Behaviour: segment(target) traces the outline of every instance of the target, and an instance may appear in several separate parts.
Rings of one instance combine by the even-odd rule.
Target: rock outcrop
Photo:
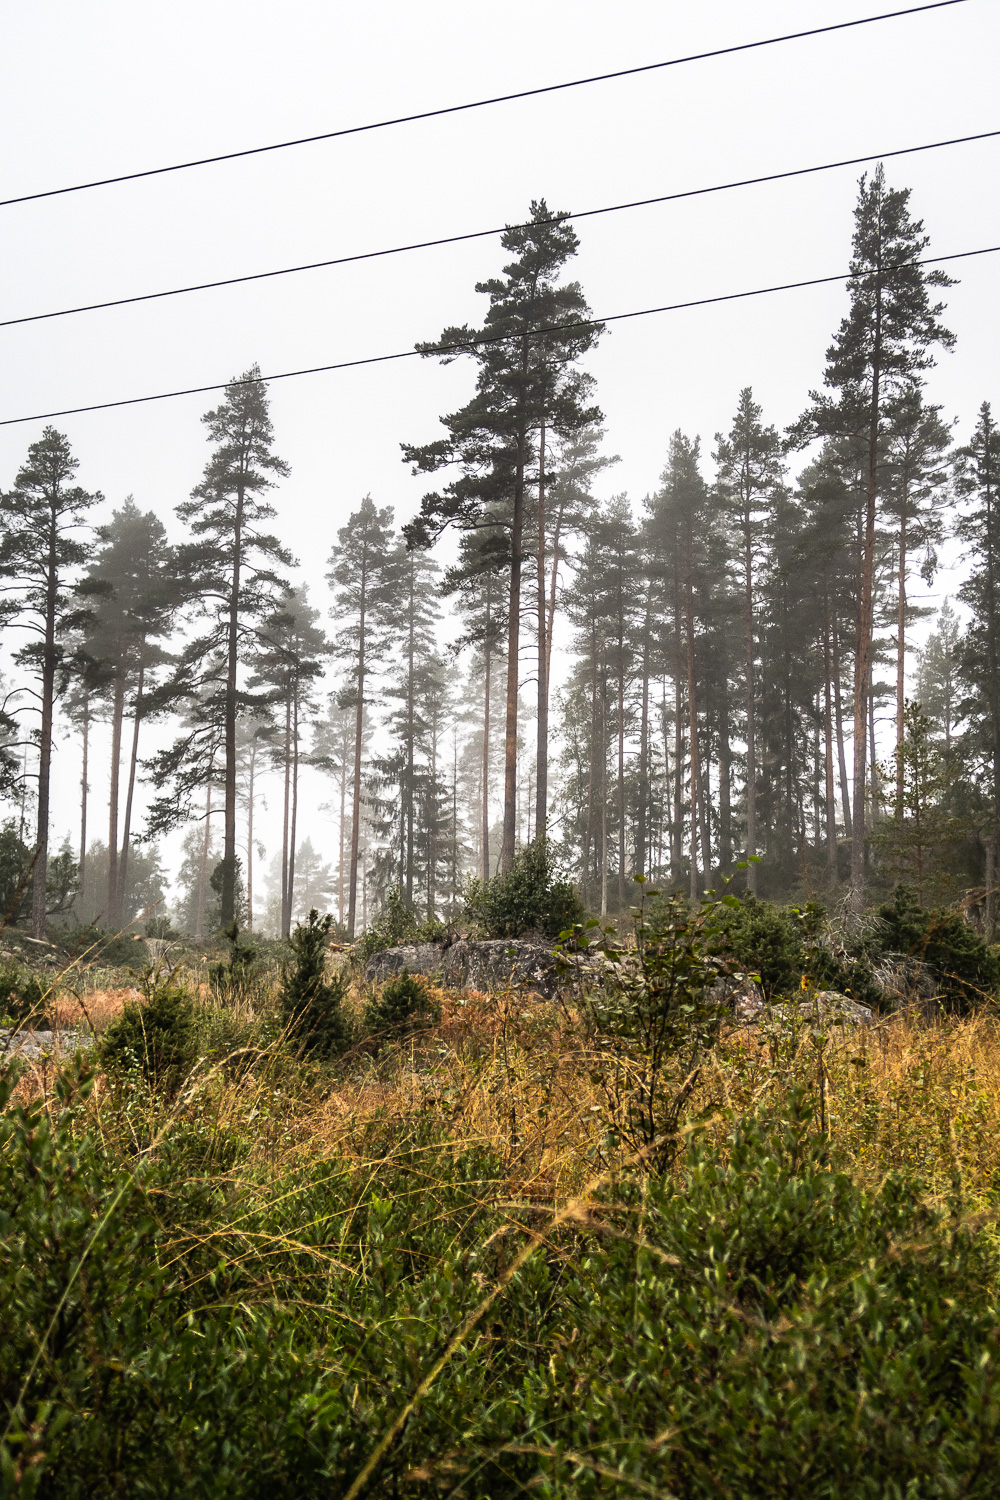
[[[514,939],[498,939],[475,941],[462,939],[447,945],[428,943],[394,947],[377,952],[366,965],[363,976],[368,982],[381,983],[406,968],[409,972],[437,977],[442,983],[451,987],[494,993],[510,988],[525,989],[549,998],[555,993],[558,977],[556,962],[550,949],[541,944]]]
[[[46,1056],[57,1060],[70,1056],[79,1049],[88,1049],[94,1044],[91,1035],[74,1031],[28,1030],[13,1031],[0,1029],[0,1067],[14,1056],[34,1062]]]

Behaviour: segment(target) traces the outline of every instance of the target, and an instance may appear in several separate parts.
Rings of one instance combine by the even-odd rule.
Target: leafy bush
[[[946,1008],[961,1012],[995,998],[1000,990],[1000,959],[958,912],[942,908],[922,908],[912,887],[899,885],[890,901],[877,909],[882,926],[877,943],[884,953],[918,958],[931,967],[939,983],[941,1000]]]
[[[138,1071],[151,1089],[168,1096],[175,1094],[194,1064],[198,1051],[198,1031],[195,1004],[187,990],[171,980],[157,980],[149,970],[144,983],[145,999],[137,1002],[126,1002],[122,1012],[105,1031],[99,1043],[98,1056],[101,1064],[109,1073],[121,1075]]]
[[[385,982],[365,1007],[364,1026],[368,1035],[380,1041],[404,1039],[420,1026],[440,1020],[440,1005],[430,992],[425,979],[413,975],[404,967],[400,974]]]
[[[238,924],[235,920],[222,933],[230,948],[228,958],[209,965],[209,982],[219,1000],[225,1003],[231,1003],[244,997],[249,986],[257,958],[257,949],[242,938]]]
[[[354,946],[355,959],[363,965],[374,953],[396,946],[438,941],[447,935],[448,928],[434,916],[419,921],[413,907],[406,902],[401,889],[397,887],[389,892],[375,920]]]
[[[831,942],[826,912],[820,904],[811,902],[802,907],[777,905],[748,893],[719,904],[713,924],[719,933],[727,956],[746,972],[758,975],[766,999],[770,1001],[799,989],[803,975],[813,989],[838,991],[874,1008],[881,1000],[873,979],[870,957],[861,939]]]
[[[310,910],[306,923],[297,925],[287,943],[294,961],[284,975],[281,991],[282,1015],[287,1034],[298,1042],[306,1051],[321,1056],[337,1056],[350,1045],[350,1033],[342,1008],[346,985],[340,975],[329,981],[325,977],[327,953],[333,919],[329,914],[320,920],[316,910]]]
[[[489,938],[516,937],[537,932],[551,941],[583,920],[583,906],[571,882],[556,877],[547,840],[540,838],[534,840],[517,853],[509,872],[498,874],[488,881],[472,880],[467,888],[465,910],[466,918]]]
[[[35,1028],[44,1026],[50,989],[41,983],[37,975],[13,962],[0,969],[0,1014],[8,1017],[18,1023],[30,1022]]]

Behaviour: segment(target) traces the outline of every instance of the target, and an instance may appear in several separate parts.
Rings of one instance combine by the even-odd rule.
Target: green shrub
[[[401,889],[397,887],[389,892],[375,920],[354,946],[354,959],[362,965],[375,953],[396,946],[438,941],[447,935],[448,928],[433,916],[419,920],[412,906],[407,903]]]
[[[960,1013],[995,999],[1000,988],[1000,959],[959,912],[938,907],[923,908],[911,886],[899,885],[891,901],[877,909],[882,925],[877,941],[882,953],[916,958],[930,966],[936,976],[942,1005]]]
[[[0,969],[0,1014],[19,1024],[30,1023],[34,1028],[44,1027],[46,1020],[50,986],[42,984],[37,975],[15,963],[10,963]]]
[[[329,914],[320,920],[317,911],[311,910],[305,923],[297,925],[288,942],[293,961],[286,970],[281,986],[281,1007],[286,1033],[307,1051],[318,1056],[332,1057],[341,1054],[350,1044],[350,1034],[342,1007],[346,991],[344,980],[339,975],[328,981],[325,976],[327,952],[334,919]]]
[[[229,945],[229,953],[227,959],[208,965],[209,982],[218,999],[224,1003],[232,1003],[245,997],[251,985],[257,958],[257,949],[242,937],[238,923],[234,922],[221,933]]]
[[[170,980],[157,980],[149,970],[144,983],[145,997],[142,1001],[126,1003],[120,1016],[115,1019],[101,1037],[97,1053],[101,1065],[111,1074],[139,1073],[151,1088],[168,1096],[175,1094],[193,1066],[198,1054],[198,1030],[195,1003],[186,988]]]
[[[466,890],[465,917],[488,938],[516,937],[536,932],[551,941],[583,920],[584,912],[582,904],[571,882],[558,879],[553,868],[549,846],[544,838],[534,840],[517,853],[510,871],[496,875],[488,881],[472,880]]]
[[[367,1004],[364,1015],[364,1026],[367,1034],[378,1041],[403,1040],[419,1028],[440,1021],[440,1005],[429,992],[425,981],[413,975],[404,967],[400,974],[386,981]]]
[[[148,964],[148,949],[136,934],[105,929],[95,922],[69,930],[61,940],[64,948],[72,957],[82,958],[86,963],[126,969],[140,975]]]

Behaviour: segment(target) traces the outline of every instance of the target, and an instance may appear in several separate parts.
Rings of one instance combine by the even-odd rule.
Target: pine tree
[[[54,708],[60,669],[65,664],[72,635],[84,625],[87,613],[70,585],[88,554],[83,538],[87,512],[102,497],[72,483],[78,467],[66,436],[47,426],[40,440],[30,445],[26,461],[17,474],[12,490],[0,496],[3,533],[0,543],[0,587],[4,595],[2,618],[30,632],[33,638],[16,652],[15,661],[37,678],[39,707],[36,838],[32,879],[31,927],[36,940],[44,937],[47,903],[48,851]]]
[[[889,880],[913,885],[919,903],[942,893],[943,858],[965,833],[964,825],[948,809],[948,795],[956,780],[957,770],[933,740],[931,723],[917,702],[906,702],[904,739],[893,753],[894,766],[886,769],[883,779],[887,787],[893,787],[893,817],[887,817],[871,840],[880,854],[880,867]]]
[[[876,536],[880,508],[888,485],[884,443],[894,413],[920,386],[922,373],[932,365],[934,345],[952,348],[955,337],[938,321],[944,305],[932,303],[929,289],[953,284],[942,271],[927,272],[920,262],[929,243],[921,222],[913,219],[908,208],[909,190],[888,189],[881,164],[870,179],[862,176],[856,212],[850,278],[851,307],[827,353],[824,383],[832,395],[811,394],[811,405],[795,431],[800,441],[820,434],[856,439],[864,451],[864,501],[859,523],[859,610],[854,652],[854,769],[851,877],[855,910],[859,911],[864,883],[869,711],[874,649]]]
[[[237,892],[237,720],[256,705],[241,679],[258,648],[263,621],[272,614],[285,586],[277,569],[291,566],[294,561],[275,536],[261,529],[276,513],[262,497],[290,467],[273,452],[273,433],[265,385],[256,366],[227,385],[223,402],[203,418],[215,449],[189,501],[177,507],[178,516],[189,524],[195,540],[178,549],[178,569],[206,629],[184,649],[168,695],[199,697],[206,728],[221,730],[224,832],[221,883],[221,921],[227,927],[235,919]],[[159,785],[176,778],[183,764],[189,769],[181,784],[190,787],[192,770],[207,763],[204,755],[186,759],[182,741],[168,755],[157,758],[153,778]],[[180,819],[188,812],[184,797],[159,802],[160,828]]]
[[[928,638],[919,658],[916,696],[921,708],[943,740],[945,753],[950,754],[959,718],[960,680],[964,633],[957,616],[949,601],[945,599],[938,614],[935,629]]]
[[[587,404],[593,381],[574,366],[603,330],[584,325],[590,313],[578,283],[557,284],[561,271],[578,247],[576,235],[566,222],[555,222],[544,200],[531,204],[531,223],[506,230],[500,243],[516,257],[504,267],[503,276],[476,285],[491,300],[483,329],[445,328],[437,345],[421,345],[421,352],[451,361],[463,352],[478,365],[476,396],[461,409],[443,419],[448,437],[421,447],[404,445],[404,457],[418,473],[433,473],[455,464],[461,476],[423,499],[420,516],[405,529],[409,544],[426,546],[451,523],[463,530],[490,524],[504,528],[508,546],[507,680],[502,868],[509,871],[515,854],[518,792],[518,724],[522,579],[531,494],[539,497],[536,545],[545,579],[545,445],[553,436],[566,438],[599,422],[600,412]],[[540,660],[547,660],[547,644],[539,641]]]
[[[335,591],[334,616],[340,624],[334,638],[334,652],[348,666],[348,683],[341,695],[341,702],[355,709],[353,756],[352,811],[347,926],[348,942],[355,939],[361,846],[362,774],[365,721],[370,677],[377,674],[391,629],[396,608],[404,555],[393,530],[391,508],[378,509],[368,495],[338,534],[338,540],[331,553],[328,580]]]

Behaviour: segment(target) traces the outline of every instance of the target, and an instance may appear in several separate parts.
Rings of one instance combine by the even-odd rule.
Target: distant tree
[[[116,930],[127,926],[141,913],[148,910],[150,917],[163,916],[166,879],[159,851],[155,846],[134,849],[124,874],[121,912],[109,923],[107,911],[109,851],[106,842],[94,841],[89,847],[79,892],[73,907],[73,915],[81,923],[97,923],[104,927],[113,926]]]
[[[945,599],[937,616],[936,627],[927,640],[919,658],[916,696],[924,712],[942,738],[946,754],[950,753],[959,717],[961,690],[960,676],[964,630],[949,601]]]
[[[545,444],[580,433],[600,421],[601,413],[588,403],[594,381],[576,366],[604,330],[588,322],[589,310],[578,283],[559,284],[558,277],[579,246],[575,233],[566,221],[556,223],[544,200],[532,203],[530,224],[506,229],[500,243],[516,257],[503,268],[503,277],[476,284],[476,290],[489,296],[490,306],[482,328],[446,327],[437,343],[418,346],[423,353],[449,363],[463,354],[474,360],[478,370],[475,396],[458,411],[443,418],[448,436],[423,446],[404,445],[404,457],[418,473],[434,473],[453,465],[461,472],[439,492],[424,496],[419,517],[404,529],[409,545],[427,546],[452,523],[460,530],[502,527],[507,542],[507,683],[502,868],[509,870],[515,855],[518,791],[517,763],[522,577],[533,495],[537,497],[535,545],[543,588],[548,531],[545,515]],[[548,649],[543,625],[538,645],[543,671]]]
[[[162,642],[172,629],[182,594],[163,525],[152,512],[141,512],[130,496],[98,534],[101,543],[78,588],[89,603],[91,613],[79,639],[87,714],[95,697],[107,706],[111,723],[111,747],[107,876],[109,889],[101,908],[110,927],[121,923],[126,888],[140,733],[156,671],[170,660]],[[134,719],[127,765],[124,819],[120,818],[120,789],[123,731],[126,712]]]
[[[188,814],[190,791],[214,772],[214,757],[204,754],[203,740],[220,740],[223,793],[223,848],[221,886],[221,924],[228,927],[235,918],[237,901],[237,723],[240,716],[261,706],[245,685],[244,676],[258,649],[264,620],[272,615],[286,585],[278,570],[292,565],[293,559],[274,535],[262,529],[276,512],[262,497],[290,468],[273,452],[273,432],[265,385],[256,366],[227,385],[223,402],[203,418],[215,448],[189,501],[177,507],[177,514],[190,525],[194,540],[178,548],[178,571],[205,629],[181,652],[176,673],[162,694],[173,701],[182,695],[199,703],[200,721],[187,736],[154,762],[154,782],[161,787],[171,783],[180,794],[158,801],[151,831],[162,831]]]
[[[322,804],[321,811],[336,811],[338,835],[337,882],[337,914],[340,927],[345,928],[346,902],[348,789],[351,784],[356,714],[354,708],[342,703],[336,693],[328,699],[324,716],[313,723],[313,736],[310,754],[310,763],[333,781],[335,805]],[[363,742],[362,759],[368,746]]]
[[[178,895],[174,904],[176,924],[182,932],[198,939],[217,932],[221,926],[221,907],[217,893],[212,889],[211,878],[221,859],[221,846],[211,837],[214,831],[210,822],[207,818],[202,827],[194,826],[185,834],[182,845],[183,857],[177,876]]]
[[[933,364],[934,345],[952,348],[955,337],[939,322],[943,304],[932,303],[929,289],[953,284],[942,270],[927,271],[921,262],[929,242],[921,222],[913,219],[908,209],[909,191],[888,189],[881,164],[871,177],[861,177],[849,277],[850,309],[828,350],[824,382],[830,394],[811,393],[811,405],[793,433],[800,442],[816,436],[838,436],[856,440],[864,451],[864,499],[858,527],[859,579],[858,621],[854,658],[854,770],[851,880],[855,909],[859,911],[864,883],[866,778],[875,614],[876,535],[880,509],[890,484],[885,443],[894,417],[920,386],[923,372]]]
[[[347,664],[348,682],[341,695],[341,702],[352,707],[355,715],[353,752],[352,821],[347,926],[348,941],[354,940],[357,914],[362,804],[362,765],[369,678],[377,672],[388,640],[398,599],[404,553],[393,530],[391,508],[378,509],[368,495],[338,534],[338,540],[331,553],[328,580],[334,590],[335,602],[332,612],[339,625],[334,636],[334,653]]]
[[[958,595],[971,610],[971,619],[964,633],[961,672],[965,693],[961,710],[969,725],[966,751],[970,767],[978,766],[985,807],[986,915],[988,936],[992,937],[996,926],[996,901],[993,893],[1000,867],[1000,433],[994,421],[989,403],[983,403],[972,439],[956,454],[956,487],[967,506],[955,529],[965,544],[970,569]]]
[[[717,493],[724,506],[741,575],[742,611],[744,642],[744,688],[746,739],[746,776],[745,787],[747,890],[756,892],[758,841],[757,818],[757,704],[758,614],[760,592],[776,495],[783,483],[785,470],[781,440],[775,428],[763,425],[761,407],[754,402],[751,388],[746,386],[740,394],[736,415],[728,435],[716,434]]]
[[[15,478],[13,489],[0,496],[0,589],[4,594],[3,618],[28,631],[33,638],[15,653],[15,662],[36,677],[39,715],[36,836],[32,882],[31,922],[34,937],[43,938],[48,904],[48,851],[54,707],[60,670],[66,662],[72,636],[83,625],[86,613],[72,587],[77,572],[89,554],[83,538],[87,512],[102,497],[73,484],[78,464],[64,435],[47,426],[41,439],[29,446],[27,459]]]
[[[278,719],[270,750],[283,776],[282,867],[282,910],[280,937],[289,938],[293,918],[299,786],[303,733],[306,717],[315,707],[315,692],[330,646],[318,625],[319,613],[309,605],[306,589],[290,589],[262,624],[254,674],[250,679],[250,687],[265,692]]]
[[[957,844],[966,832],[964,824],[951,813],[948,795],[956,780],[957,770],[934,741],[931,721],[922,712],[919,703],[909,701],[906,706],[904,740],[893,753],[894,766],[887,768],[882,782],[892,790],[894,816],[883,820],[871,841],[880,854],[880,870],[891,882],[912,885],[921,905],[941,896],[942,865],[949,849]],[[901,799],[897,789],[902,786]]]

